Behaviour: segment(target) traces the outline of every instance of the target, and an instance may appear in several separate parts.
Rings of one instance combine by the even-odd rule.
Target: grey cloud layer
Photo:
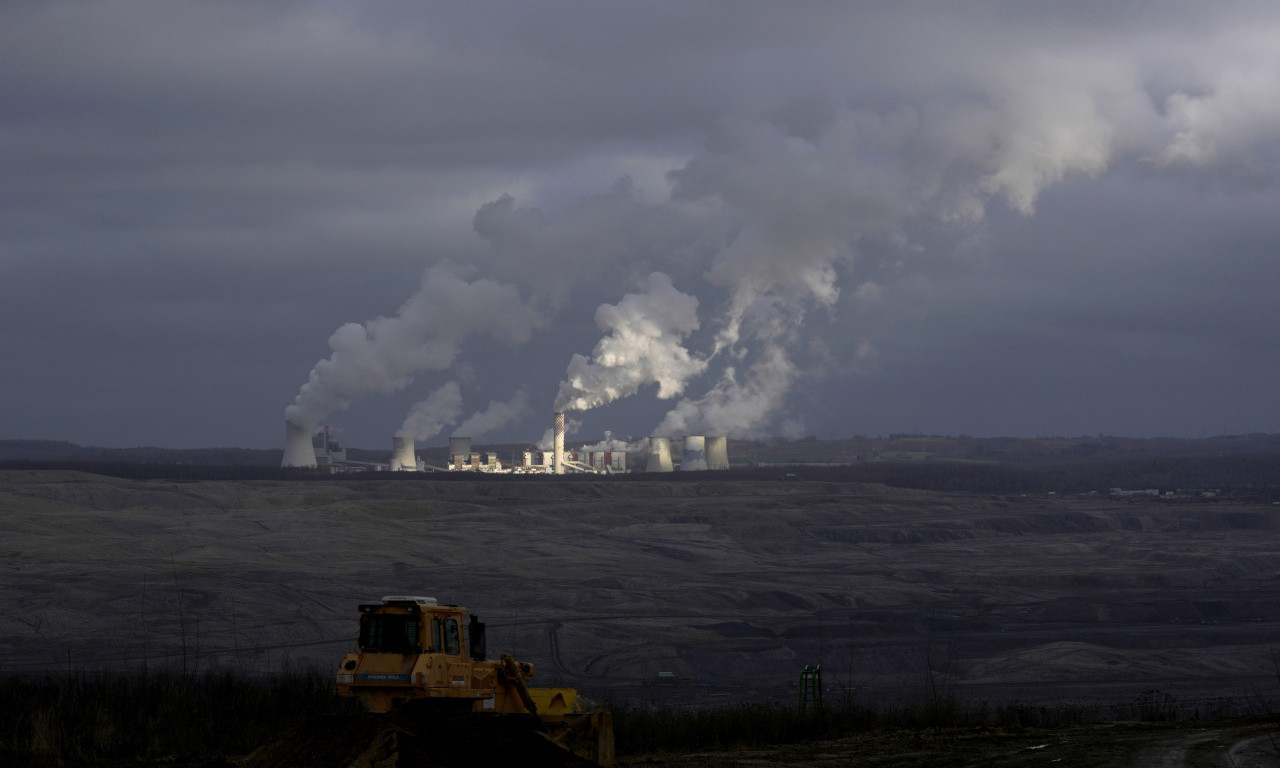
[[[238,433],[174,438],[177,413],[138,417],[129,441],[272,442],[279,412],[321,356],[295,407],[313,424],[361,400],[349,423],[359,441],[378,445],[414,400],[441,386],[459,363],[483,366],[460,390],[469,412],[525,384],[539,414],[573,354],[591,350],[589,311],[620,302],[640,278],[658,270],[698,302],[699,329],[685,343],[707,365],[673,409],[648,410],[641,397],[608,408],[586,428],[691,429],[759,434],[825,424],[846,432],[914,429],[909,405],[850,401],[837,415],[811,395],[890,389],[910,350],[938,357],[930,342],[948,337],[972,379],[992,365],[978,332],[1027,325],[1026,315],[1053,307],[1033,345],[1069,336],[1104,364],[1152,347],[1152,340],[1088,324],[1147,317],[1178,361],[1191,362],[1206,327],[1236,341],[1246,380],[1267,375],[1254,361],[1270,349],[1229,297],[1186,302],[1181,320],[1143,288],[1211,294],[1178,264],[1214,263],[1225,293],[1277,282],[1274,184],[1280,143],[1280,14],[1266,4],[1096,3],[1049,11],[1011,3],[909,3],[872,9],[836,4],[661,3],[657,4],[523,3],[514,8],[394,2],[355,10],[325,3],[251,4],[131,2],[8,4],[0,16],[0,274],[6,327],[20,328],[0,351],[24,369],[13,386],[33,405],[10,417],[18,436],[64,436],[90,443],[120,423],[72,427],[56,402],[79,395],[72,372],[89,360],[116,394],[130,377],[169,376],[195,400],[234,401],[216,370],[243,365],[248,344],[279,349],[270,392],[245,393]],[[1073,197],[1097,189],[1149,221],[1098,238]],[[166,335],[183,326],[210,338],[207,352],[160,373]],[[415,295],[413,284],[447,260],[466,267],[446,291]],[[478,283],[505,287],[464,314],[452,301]],[[1192,224],[1182,211],[1223,196],[1243,202]],[[928,324],[939,313],[974,333],[947,336]],[[990,431],[1038,429],[1002,413]],[[1081,266],[1071,281],[1040,280],[1066,263]],[[88,276],[106,265],[113,278],[106,293]],[[134,349],[127,371],[102,350]],[[499,364],[485,362],[491,344],[514,351]],[[1033,391],[1054,373],[1017,383]],[[182,275],[204,274],[189,291]]]

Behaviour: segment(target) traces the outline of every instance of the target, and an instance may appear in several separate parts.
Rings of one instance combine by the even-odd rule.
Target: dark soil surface
[[[878,732],[837,740],[745,750],[625,757],[619,761],[620,768],[661,768],[696,765],[702,768],[794,768],[828,766],[943,768],[1006,768],[1038,766],[1049,768],[1275,768],[1280,765],[1280,723],[1272,719],[1205,723],[1150,724],[1122,723],[1042,730],[1029,729],[1018,732],[989,729]]]
[[[878,731],[840,739],[742,749],[722,749],[683,753],[631,755],[619,757],[618,768],[670,768],[689,766],[708,768],[912,767],[929,768],[1280,768],[1280,719],[1272,717],[1212,722],[1152,723],[1127,722],[1048,729],[1007,730],[987,728]],[[247,756],[170,759],[147,762],[94,762],[96,768],[452,768],[517,765],[527,768],[589,768],[593,765],[561,751],[524,724],[447,720],[428,721],[380,716],[340,716],[314,719]],[[17,768],[73,768],[75,762],[43,762],[0,751],[0,764]]]
[[[1228,709],[1227,700],[1280,694],[1272,655],[1280,633],[1280,507],[1258,503],[937,493],[837,482],[647,481],[409,482],[390,478],[365,483],[132,481],[82,473],[0,470],[0,675],[141,667],[266,673],[299,663],[326,669],[354,644],[357,605],[386,594],[424,594],[467,606],[489,624],[489,646],[536,664],[535,684],[575,686],[597,700],[706,704],[791,697],[801,668],[821,663],[828,695],[874,701],[918,695],[928,685],[944,685],[963,700],[1126,702],[1148,691],[1165,691],[1205,715]]]
[[[467,768],[512,764],[514,758],[522,768],[589,768],[596,764],[584,761],[554,745],[541,734],[537,721],[516,717],[445,717],[408,708],[390,715],[331,716],[310,721],[235,763],[240,768]]]

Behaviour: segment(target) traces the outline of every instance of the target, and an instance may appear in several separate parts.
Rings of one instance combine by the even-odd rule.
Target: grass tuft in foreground
[[[52,764],[71,762],[78,764],[124,760],[156,760],[191,756],[242,755],[267,741],[282,730],[316,715],[351,710],[355,704],[332,696],[329,675],[312,672],[291,672],[257,680],[227,673],[186,676],[168,673],[139,674],[130,676],[86,675],[0,680],[0,762],[6,762],[5,756],[33,758]]]
[[[280,736],[286,730],[318,716],[359,712],[357,702],[332,695],[330,675],[311,669],[256,679],[223,672],[192,676],[168,673],[115,676],[96,674],[0,679],[0,765],[43,766],[90,765],[229,765],[227,758],[242,756]],[[875,731],[949,732],[966,728],[995,728],[1007,732],[1124,720],[1155,722],[1204,719],[1273,712],[1272,702],[1256,697],[1238,701],[1220,700],[1183,701],[1152,690],[1129,702],[1109,705],[966,703],[947,693],[937,693],[913,702],[865,704],[847,701],[804,712],[784,704],[749,704],[712,708],[615,705],[613,718],[618,753],[632,755],[788,744],[845,737]]]

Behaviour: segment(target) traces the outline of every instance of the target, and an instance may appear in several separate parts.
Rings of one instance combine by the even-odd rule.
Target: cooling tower
[[[564,450],[565,428],[565,417],[563,412],[555,412],[553,422],[553,473],[559,475],[564,473]]]
[[[449,442],[449,449],[448,460],[455,463],[458,468],[469,463],[472,450],[470,437],[450,437]]]
[[[286,442],[281,467],[297,467],[316,468],[317,464],[315,452],[312,443],[311,431],[286,420],[285,424]]]
[[[670,437],[650,437],[650,451],[646,466],[646,472],[673,472]]]
[[[705,436],[686,436],[684,440],[682,461],[680,467],[680,471],[696,471],[708,469],[705,453]]]
[[[711,470],[726,470],[730,468],[727,452],[727,437],[723,436],[706,437],[705,450],[706,469]]]
[[[391,471],[418,471],[417,459],[414,450],[415,446],[413,438],[409,437],[395,436],[392,442],[392,453],[389,467]]]

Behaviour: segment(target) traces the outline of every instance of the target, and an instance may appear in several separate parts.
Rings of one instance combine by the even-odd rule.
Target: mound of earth
[[[360,714],[336,715],[315,718],[291,730],[237,762],[238,768],[405,768],[458,768],[504,764],[517,755],[522,768],[598,768],[595,763],[581,759],[555,745],[542,734],[539,721],[521,716],[444,714],[429,709],[408,706],[387,715]]]

